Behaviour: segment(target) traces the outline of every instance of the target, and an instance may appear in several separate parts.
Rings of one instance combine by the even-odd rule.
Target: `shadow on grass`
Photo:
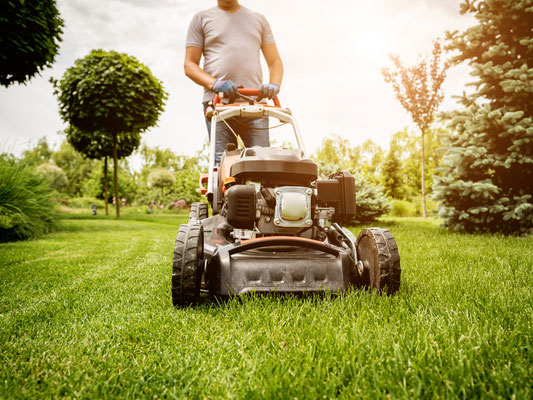
[[[118,219],[111,215],[106,216],[104,215],[81,214],[67,213],[62,213],[60,216],[60,221],[109,221],[124,222],[128,221],[143,222],[158,224],[173,225],[177,226],[188,221],[188,215],[156,215],[128,214],[123,215]]]
[[[243,307],[248,303],[258,303],[268,305],[273,303],[287,305],[293,304],[319,306],[332,301],[342,301],[347,297],[356,297],[362,300],[377,299],[382,299],[384,301],[405,296],[403,285],[395,295],[380,294],[365,288],[357,288],[353,287],[344,292],[336,294],[329,291],[305,292],[292,293],[286,292],[257,292],[253,291],[233,296],[215,296],[205,292],[201,293],[198,301],[192,305],[173,307],[179,310],[193,309],[197,311],[221,311],[233,306]],[[407,289],[407,293],[413,293],[412,287]]]
[[[55,232],[59,233],[96,232],[138,232],[144,230],[150,231],[162,229],[166,230],[174,228],[177,232],[182,221],[178,220],[162,222],[154,221],[145,221],[133,219],[127,221],[132,223],[124,223],[126,221],[110,219],[98,219],[92,220],[88,219],[68,219],[59,221],[57,230]],[[151,223],[142,224],[145,222],[149,222]]]

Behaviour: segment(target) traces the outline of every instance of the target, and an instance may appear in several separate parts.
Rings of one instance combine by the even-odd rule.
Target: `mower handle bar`
[[[239,94],[241,94],[247,96],[259,96],[259,89],[255,88],[239,88],[238,90]],[[213,101],[213,107],[216,107],[219,103],[220,105],[220,97],[218,93],[217,93]],[[276,96],[273,100],[275,106],[277,107],[281,107],[281,105],[278,96]]]

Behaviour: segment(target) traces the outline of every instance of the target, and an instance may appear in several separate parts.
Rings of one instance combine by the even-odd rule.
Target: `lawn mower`
[[[257,102],[258,89],[239,89],[239,96],[246,102],[223,104],[218,94],[206,110],[206,116],[211,119],[209,169],[200,178],[200,191],[205,194],[212,210],[212,217],[207,203],[195,203],[191,205],[189,222],[180,226],[174,248],[172,275],[172,298],[174,306],[186,306],[197,302],[202,291],[217,297],[237,296],[249,292],[293,293],[298,294],[328,291],[335,294],[342,293],[353,287],[366,288],[391,294],[399,289],[401,272],[399,252],[394,237],[386,228],[364,228],[357,237],[342,225],[350,222],[356,215],[355,179],[350,173],[340,171],[323,180],[319,178],[317,164],[308,158],[298,125],[290,110],[282,107],[277,97],[273,100],[274,106]],[[219,165],[215,165],[216,124],[238,117],[247,118],[270,117],[291,125],[296,139],[297,149],[265,147],[238,148],[232,143],[227,146]]]

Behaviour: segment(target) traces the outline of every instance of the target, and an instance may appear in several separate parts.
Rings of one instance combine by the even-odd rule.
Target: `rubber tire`
[[[200,221],[204,219],[208,218],[208,204],[196,202],[191,204],[189,217],[190,219],[195,218]]]
[[[204,237],[202,224],[182,224],[177,234],[174,250],[172,273],[172,299],[174,307],[187,306],[196,303],[199,298],[201,282],[204,268]]]
[[[397,244],[392,234],[387,229],[379,228],[365,228],[359,233],[356,246],[358,259],[362,261],[365,267],[363,275],[358,282],[360,286],[378,291],[380,293],[384,292],[391,295],[398,291],[400,286],[401,274],[400,258]]]

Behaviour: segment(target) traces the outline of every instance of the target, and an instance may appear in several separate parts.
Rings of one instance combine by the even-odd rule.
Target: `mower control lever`
[[[247,96],[243,94],[239,93],[237,97],[235,98],[241,98],[248,101],[250,105],[254,105],[256,101],[256,100],[251,97]],[[224,97],[224,93],[222,92],[221,92],[219,93],[218,94],[219,98],[221,101]]]
[[[259,89],[249,88],[238,88],[239,93],[238,96],[248,101],[251,105],[255,104],[255,100],[248,96],[259,96]],[[218,93],[215,97],[213,101],[213,107],[216,107],[220,102],[223,97],[222,93]],[[281,108],[280,102],[277,95],[273,100],[275,107]]]

